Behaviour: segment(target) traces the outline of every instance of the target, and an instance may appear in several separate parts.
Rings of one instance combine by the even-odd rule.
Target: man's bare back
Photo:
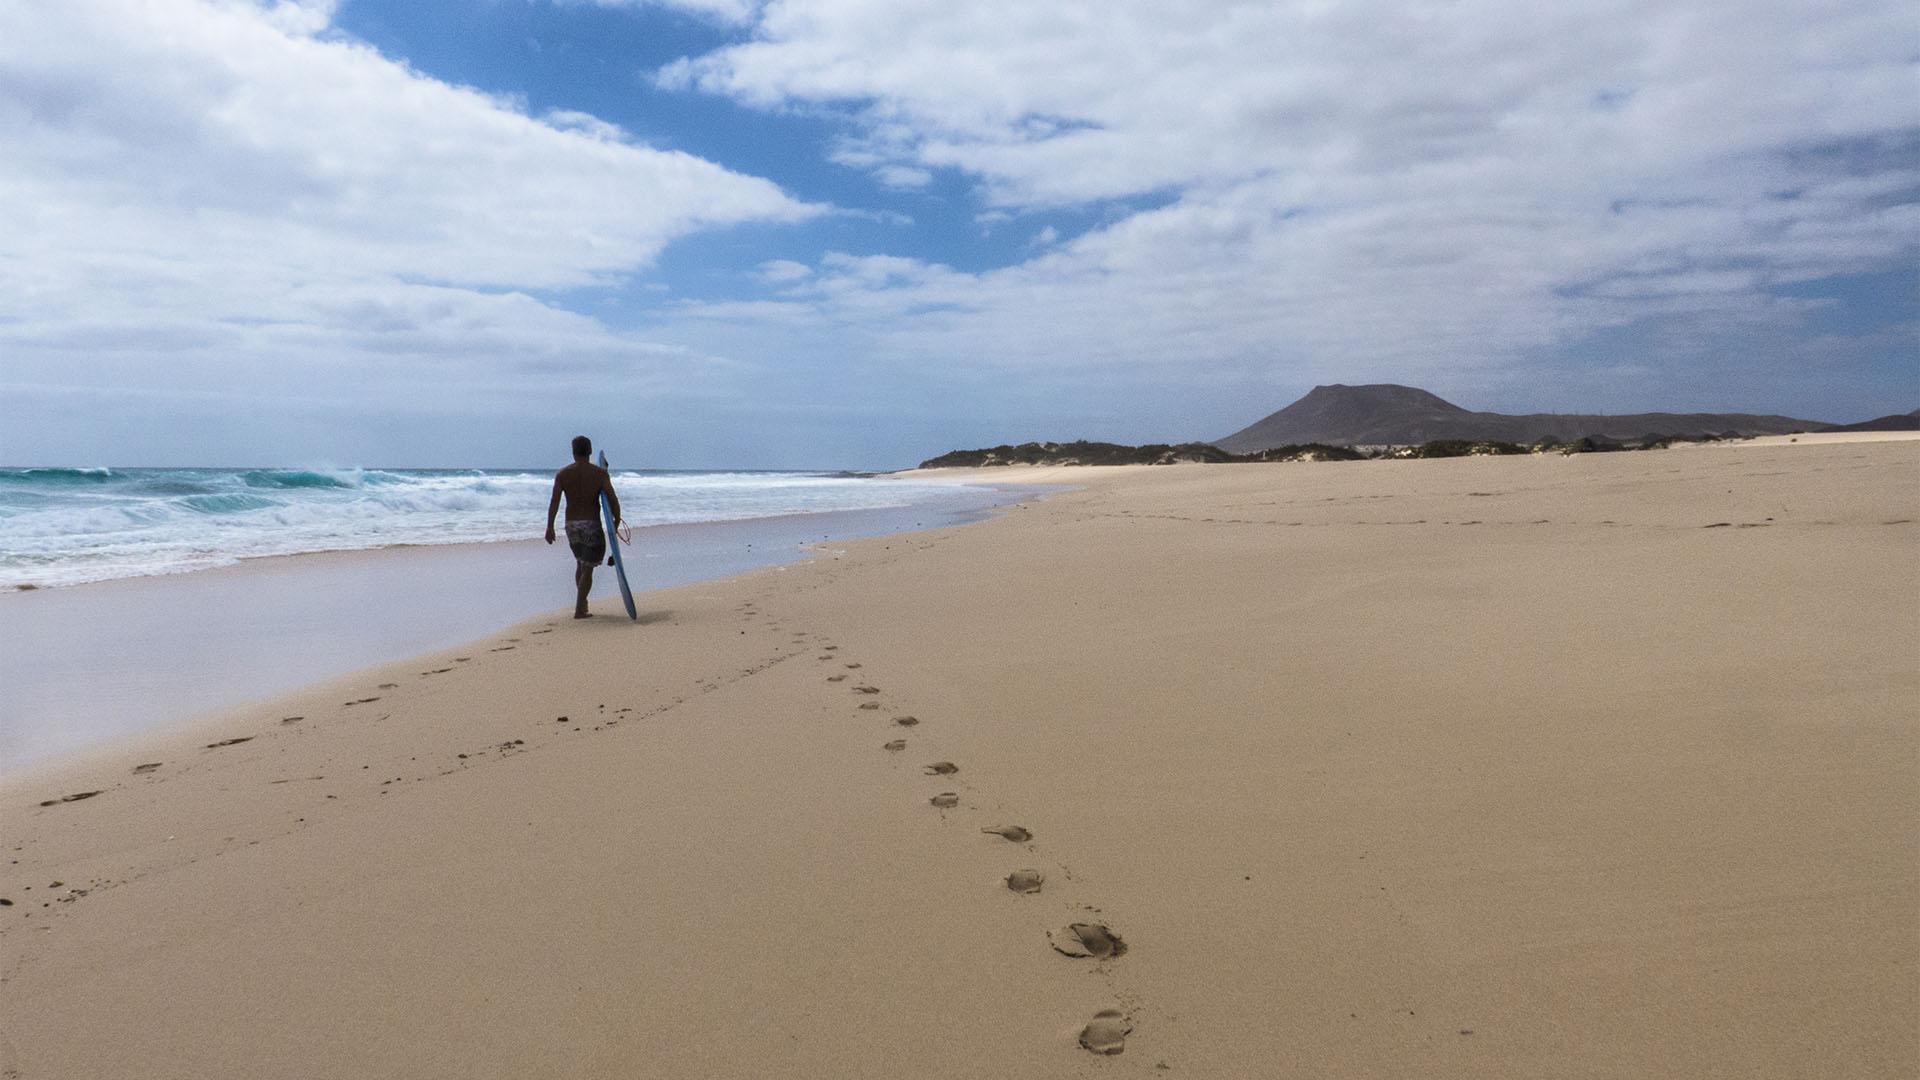
[[[605,490],[616,518],[619,519],[619,505],[613,493],[608,472],[588,461],[578,460],[557,471],[554,484],[554,501],[558,502],[563,494],[565,499],[565,519],[569,521],[595,519],[599,513],[599,495]]]

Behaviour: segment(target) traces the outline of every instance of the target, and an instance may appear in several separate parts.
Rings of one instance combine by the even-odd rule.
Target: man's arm
[[[612,486],[610,472],[606,472],[603,481],[603,489],[615,522],[623,521],[619,499]]]
[[[553,544],[556,539],[554,523],[560,506],[562,495],[562,487],[560,477],[556,475],[548,510],[545,537],[546,543]]]

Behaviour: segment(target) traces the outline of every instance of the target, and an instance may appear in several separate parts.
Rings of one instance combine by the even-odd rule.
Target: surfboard
[[[604,491],[600,498],[607,542],[625,608],[630,618],[637,622],[637,611],[620,552],[620,544],[616,531],[616,523],[611,506]],[[608,467],[606,455],[601,450],[598,463],[603,470]]]

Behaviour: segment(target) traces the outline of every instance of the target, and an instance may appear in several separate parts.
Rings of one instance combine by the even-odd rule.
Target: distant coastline
[[[1237,432],[1217,440],[1133,446],[1093,441],[1037,442],[953,451],[921,463],[921,468],[979,467],[1005,465],[1123,465],[1426,458],[1533,453],[1584,453],[1656,449],[1682,442],[1714,442],[1770,435],[1920,430],[1920,409],[1852,424],[1836,424],[1782,416],[1739,413],[1541,414],[1514,415],[1466,410],[1425,390],[1393,384],[1352,385],[1319,386],[1290,405]]]
[[[1630,443],[1587,437],[1569,443],[1549,442],[1527,445],[1497,440],[1442,439],[1411,446],[1350,447],[1325,444],[1295,444],[1244,454],[1229,453],[1210,443],[1132,446],[1094,442],[1053,443],[1037,442],[971,450],[956,450],[921,463],[920,469],[1024,466],[1161,465],[1192,463],[1237,463],[1371,460],[1385,458],[1409,459],[1547,453],[1567,454],[1651,450],[1683,443],[1737,441],[1749,437],[1706,435],[1682,436],[1653,435]]]

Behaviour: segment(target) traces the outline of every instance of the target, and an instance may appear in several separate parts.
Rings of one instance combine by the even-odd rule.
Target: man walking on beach
[[[612,487],[609,473],[589,460],[592,450],[591,440],[583,435],[572,439],[573,462],[557,472],[548,511],[545,539],[550,545],[556,541],[555,516],[565,495],[565,527],[569,545],[576,559],[576,619],[589,617],[588,599],[595,567],[608,555],[608,540],[603,531],[600,514],[599,497],[604,493],[616,526],[622,520],[619,500]]]

